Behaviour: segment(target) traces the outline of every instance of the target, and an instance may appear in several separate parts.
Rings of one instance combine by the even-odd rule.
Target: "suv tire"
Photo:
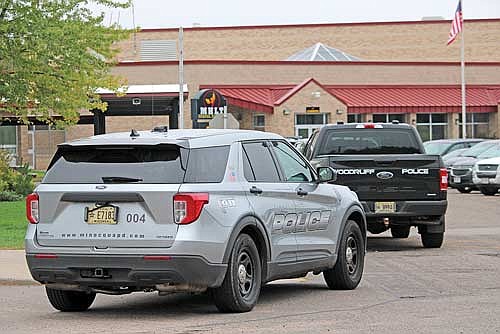
[[[479,189],[482,194],[488,196],[494,196],[498,191],[498,189],[493,187],[480,187]]]
[[[219,311],[224,312],[247,312],[253,309],[257,302],[260,293],[262,277],[261,261],[258,250],[252,238],[246,234],[240,234],[236,240],[231,253],[225,278],[221,286],[211,290],[211,293],[215,304]]]
[[[354,289],[358,286],[363,274],[365,250],[365,239],[356,221],[348,220],[344,228],[340,241],[337,260],[333,268],[323,271],[323,274],[325,281],[330,289],[339,290],[350,290]]]
[[[393,238],[408,238],[410,233],[410,226],[393,226],[395,227],[391,227],[391,234]]]
[[[444,233],[421,233],[421,237],[422,243],[425,248],[439,248],[442,246],[444,238]]]
[[[471,193],[472,189],[471,187],[457,187],[456,189],[461,193]]]
[[[50,303],[56,309],[65,312],[77,312],[86,311],[90,307],[94,300],[96,295],[95,293],[89,293],[78,291],[69,291],[56,289],[46,288],[46,293]]]

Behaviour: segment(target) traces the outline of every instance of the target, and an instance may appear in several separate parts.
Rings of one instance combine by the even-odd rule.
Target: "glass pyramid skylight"
[[[317,43],[310,47],[296,53],[286,59],[290,61],[359,61],[360,59],[356,57],[350,55],[340,50],[328,46],[321,43]]]

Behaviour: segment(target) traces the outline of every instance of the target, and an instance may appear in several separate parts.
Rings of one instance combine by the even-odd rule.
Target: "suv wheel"
[[[482,194],[488,196],[494,196],[498,191],[498,189],[493,187],[480,187],[479,189]]]
[[[440,248],[442,245],[444,238],[444,233],[421,233],[421,237],[422,243],[425,248]]]
[[[212,290],[211,291],[216,307],[222,312],[246,312],[252,310],[256,304],[260,293],[261,283],[261,260],[256,246],[252,238],[246,234],[242,234],[237,238],[232,250],[225,278],[221,286]]]
[[[339,247],[337,261],[333,268],[323,271],[323,274],[325,281],[330,289],[341,290],[350,290],[357,287],[361,279],[364,267],[365,245],[365,240],[358,225],[353,220],[348,220],[342,234]]]
[[[395,227],[391,227],[391,234],[393,238],[408,238],[408,237],[410,233],[410,226],[393,226]]]
[[[472,188],[470,187],[457,187],[456,189],[461,193],[470,193],[472,190]]]
[[[78,312],[87,310],[90,307],[94,300],[96,295],[95,293],[89,293],[78,291],[70,291],[47,288],[46,286],[46,293],[50,303],[56,309],[65,312]]]

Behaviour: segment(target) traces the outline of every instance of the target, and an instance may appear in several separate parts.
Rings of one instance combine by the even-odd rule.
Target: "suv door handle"
[[[256,194],[260,194],[264,191],[262,189],[255,187],[257,186],[252,186],[250,189],[250,193]]]
[[[308,192],[304,190],[301,188],[300,187],[297,191],[297,195],[301,196],[305,196],[308,195]]]

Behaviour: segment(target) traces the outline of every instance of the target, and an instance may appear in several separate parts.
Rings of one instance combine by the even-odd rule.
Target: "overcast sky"
[[[451,19],[456,8],[458,0],[301,0],[252,0],[248,1],[234,0],[182,0],[178,1],[164,0],[134,0],[136,26],[144,28],[175,27],[190,27],[196,24],[203,26],[221,26],[277,24],[324,23],[419,20],[423,17],[436,16]],[[463,0],[463,6],[465,19],[478,18],[500,18],[500,0]],[[106,11],[106,24],[119,21],[120,25],[127,28],[133,27],[132,18],[132,9]]]

